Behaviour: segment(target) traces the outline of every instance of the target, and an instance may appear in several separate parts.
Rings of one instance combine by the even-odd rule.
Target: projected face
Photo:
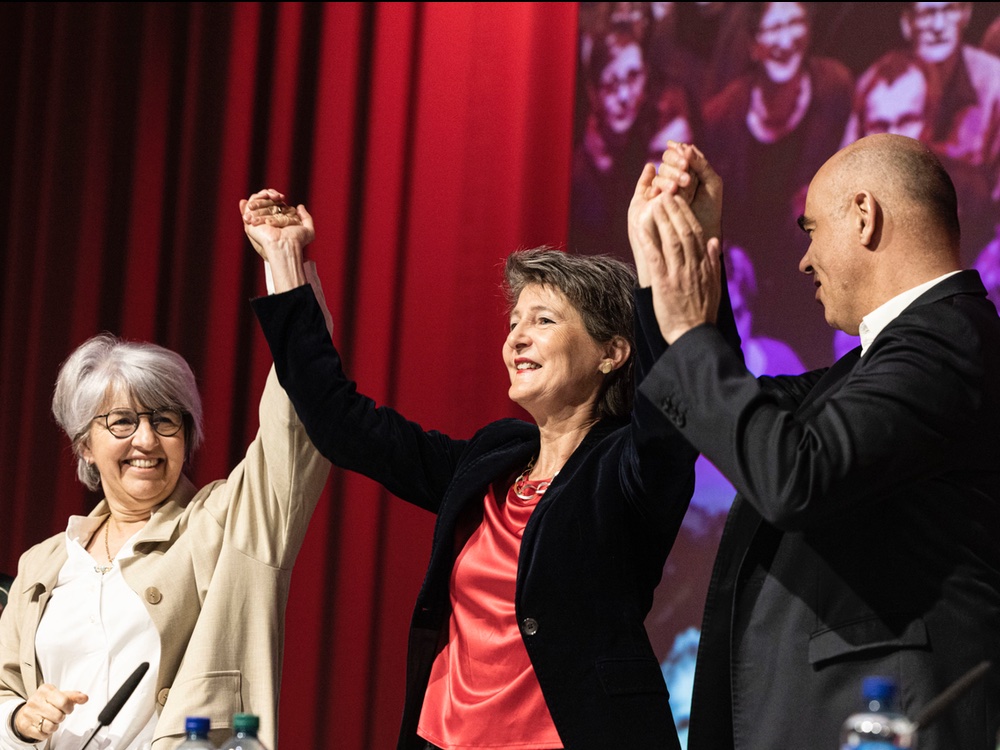
[[[901,22],[903,35],[911,44],[915,52],[927,63],[940,63],[951,57],[958,49],[961,43],[962,35],[970,19],[971,10],[969,2],[916,2],[903,15]]]
[[[883,133],[892,133],[919,139],[923,134],[925,122],[924,115],[927,97],[927,84],[924,75],[915,67],[910,67],[906,72],[891,83],[884,80],[878,81],[870,91],[865,100],[864,123],[864,135]]]
[[[802,4],[793,2],[769,3],[761,18],[755,37],[754,58],[762,65],[768,76],[774,83],[783,83],[792,79],[801,69],[808,42],[809,30],[807,14]]]
[[[604,123],[612,133],[623,134],[630,130],[638,116],[645,90],[647,76],[641,48],[637,43],[632,42],[620,47],[601,72],[599,83],[598,101]]]

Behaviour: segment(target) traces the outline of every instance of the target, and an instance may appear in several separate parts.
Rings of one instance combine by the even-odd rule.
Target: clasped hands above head
[[[698,149],[693,146],[671,141],[658,168],[648,164],[639,179],[629,210],[629,231],[640,284],[652,287],[656,316],[665,340],[670,344],[693,327],[716,320],[721,293],[721,180]]]
[[[281,259],[287,260],[292,266],[301,265],[303,248],[315,238],[313,220],[304,205],[293,206],[288,203],[284,194],[274,189],[264,189],[254,193],[247,199],[240,200],[239,205],[245,232],[259,256],[272,264]],[[302,281],[295,271],[288,281],[291,285]]]
[[[265,189],[254,193],[247,199],[240,200],[239,205],[245,233],[258,255],[267,262],[271,277],[269,287],[275,291],[286,291],[305,284],[307,280],[303,266],[304,248],[316,237],[312,218],[302,203],[294,207],[288,204],[284,194],[274,189]]]
[[[301,224],[302,220],[296,207],[288,204],[285,195],[274,189],[265,189],[252,194],[248,199],[240,201],[240,208],[245,224],[254,225],[266,223],[272,226],[279,227]]]

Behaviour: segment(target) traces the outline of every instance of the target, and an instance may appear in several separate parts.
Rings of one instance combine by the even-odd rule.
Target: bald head
[[[831,157],[816,174],[809,187],[800,226],[809,234],[810,244],[798,267],[811,275],[829,324],[855,336],[863,317],[897,295],[951,271],[959,269],[959,235],[956,194],[950,178],[934,154],[918,140],[895,134],[877,134],[862,138]]]
[[[822,171],[830,167],[830,178],[844,190],[871,190],[886,211],[892,212],[897,222],[905,222],[906,233],[937,244],[937,249],[958,257],[960,234],[955,188],[948,174],[935,154],[923,142],[904,136],[887,133],[864,137],[846,147],[827,162]]]

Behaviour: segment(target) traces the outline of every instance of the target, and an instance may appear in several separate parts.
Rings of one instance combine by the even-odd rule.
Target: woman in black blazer
[[[655,322],[649,291],[637,289],[633,268],[617,260],[542,248],[511,253],[505,265],[504,284],[510,311],[508,336],[499,342],[510,379],[509,397],[531,414],[532,422],[508,418],[488,424],[466,440],[425,429],[357,392],[331,342],[322,311],[301,270],[302,249],[313,237],[312,221],[304,207],[287,207],[281,194],[268,189],[240,202],[246,231],[259,254],[270,263],[277,293],[252,302],[274,356],[279,378],[318,449],[336,465],[371,477],[402,499],[438,515],[429,566],[414,608],[410,632],[406,699],[398,747],[415,750],[430,748],[679,748],[662,673],[644,627],[654,591],[693,491],[695,453],[648,401],[632,398],[637,381],[666,348]]]

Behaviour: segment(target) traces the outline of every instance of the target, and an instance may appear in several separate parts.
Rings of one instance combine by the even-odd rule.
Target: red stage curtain
[[[76,345],[102,330],[162,344],[185,355],[198,376],[206,406],[207,439],[190,472],[198,484],[227,475],[257,430],[256,402],[270,364],[247,299],[264,291],[262,268],[242,233],[237,201],[262,186],[279,188],[313,212],[319,235],[312,249],[335,320],[334,337],[362,390],[426,425],[466,437],[488,420],[513,414],[500,354],[505,325],[498,289],[500,259],[517,247],[566,242],[577,27],[576,3],[6,3],[0,6],[0,53],[6,84],[0,115],[0,165],[3,296],[0,308],[0,470],[5,489],[0,500],[0,570],[12,572],[22,551],[65,527],[67,515],[89,511],[95,499],[75,480],[75,462],[49,411],[57,367]],[[429,551],[433,518],[381,492],[370,481],[334,471],[292,578],[279,738],[283,747],[331,747],[380,748],[394,747],[403,697],[407,624]]]

